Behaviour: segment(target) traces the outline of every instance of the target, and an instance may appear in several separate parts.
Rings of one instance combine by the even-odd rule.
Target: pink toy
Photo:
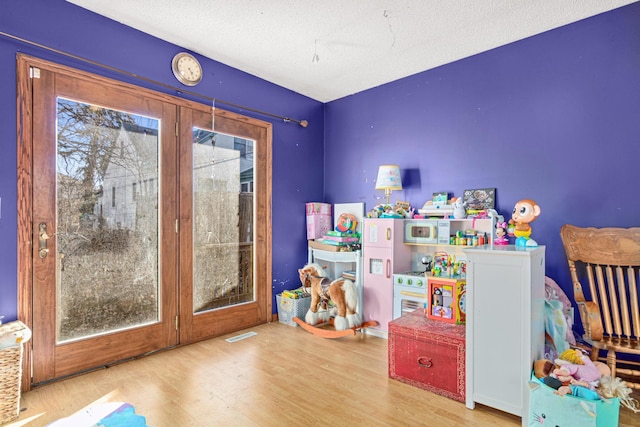
[[[507,237],[506,236],[507,223],[504,221],[498,221],[496,224],[496,238],[494,242],[494,244],[499,245],[507,245],[509,242]]]
[[[560,356],[563,357],[568,353],[574,353],[570,357],[578,358],[583,363],[572,363],[562,358],[554,360],[557,366],[559,367],[552,372],[558,379],[564,383],[583,385],[588,384],[588,387],[593,389],[597,381],[601,378],[602,374],[600,370],[586,355],[581,354],[579,350],[567,350]]]

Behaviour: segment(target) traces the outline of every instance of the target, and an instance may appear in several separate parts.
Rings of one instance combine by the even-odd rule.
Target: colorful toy
[[[367,218],[412,218],[414,214],[415,209],[408,207],[407,202],[400,202],[394,207],[393,205],[385,204],[381,204],[377,205],[367,213]]]
[[[432,275],[436,277],[443,275],[447,275],[449,270],[455,260],[455,255],[453,257],[445,252],[436,252],[433,257],[433,262],[434,264],[432,268]]]
[[[535,377],[548,386],[555,389],[554,394],[563,396],[568,394],[592,400],[598,400],[600,397],[595,390],[601,377],[605,375],[610,375],[611,372],[607,365],[601,362],[590,362],[585,371],[587,373],[584,379],[578,379],[573,377],[568,370],[556,363],[570,363],[561,359],[556,359],[555,364],[546,359],[541,359],[534,362],[534,373]],[[580,353],[579,350],[570,349],[563,353],[563,356],[571,359],[577,361],[580,356],[573,355],[574,351]]]
[[[336,224],[335,231],[343,233],[352,233],[356,230],[358,222],[356,216],[352,214],[346,213],[342,213],[339,217]]]
[[[431,319],[442,321],[450,323],[464,324],[466,320],[466,280],[462,279],[441,278],[435,277],[427,277],[428,301],[428,307],[426,311],[426,316]]]
[[[410,203],[405,201],[397,201],[395,207],[395,212],[400,215],[404,218],[410,219],[413,218],[414,213],[415,209],[411,208]]]
[[[303,268],[298,270],[303,287],[309,290],[312,298],[310,307],[305,317],[306,324],[315,325],[329,321],[330,313],[326,310],[318,310],[323,303],[327,304],[331,301],[336,307],[337,311],[334,321],[335,330],[344,330],[359,326],[363,323],[356,309],[358,302],[358,294],[354,284],[351,280],[341,278],[334,280],[328,278],[323,268],[317,264],[307,264]]]
[[[638,401],[630,396],[632,390],[619,378],[611,377],[611,371],[607,364],[599,361],[592,362],[589,358],[576,349],[568,349],[554,363],[546,359],[535,360],[533,372],[534,376],[549,387],[555,389],[554,394],[563,396],[570,395],[592,400],[619,398],[621,404],[636,413],[640,412]],[[576,364],[587,367],[579,374],[580,380],[568,373],[575,368],[568,368],[572,363],[564,359],[569,359],[574,362],[582,361],[585,365]]]
[[[541,210],[538,204],[534,201],[530,199],[524,199],[519,201],[515,204],[510,222],[512,222],[514,227],[514,234],[516,237],[516,246],[525,247],[537,247],[538,245],[536,241],[530,238],[532,230],[529,224],[534,221],[540,215]]]
[[[507,223],[504,221],[500,222],[496,222],[496,238],[494,242],[494,244],[499,245],[506,245],[510,242],[509,241],[506,235],[507,234],[506,229],[507,231]]]
[[[466,324],[466,281],[457,281],[456,286],[456,294],[457,298],[456,311],[456,324]]]
[[[595,383],[599,380],[602,375],[600,370],[589,357],[583,355],[581,351],[576,349],[569,349],[560,354],[559,358],[554,361],[558,367],[552,372],[562,383],[577,384],[591,388],[595,388]]]
[[[460,196],[454,201],[453,206],[453,218],[458,219],[462,219],[466,217],[466,213],[464,205],[463,200]]]
[[[383,214],[386,210],[391,208],[391,206],[390,205],[378,204],[367,213],[367,218],[379,218],[381,214]]]

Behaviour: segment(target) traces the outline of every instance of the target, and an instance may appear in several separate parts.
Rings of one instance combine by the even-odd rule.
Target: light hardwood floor
[[[37,388],[24,394],[21,401],[22,412],[19,420],[6,425],[15,426],[43,426],[62,417],[67,417],[91,404],[110,401],[128,402],[135,406],[137,413],[146,416],[148,426],[154,427],[213,426],[375,426],[520,426],[520,418],[480,405],[473,410],[467,409],[464,404],[388,378],[387,371],[387,340],[363,334],[334,340],[319,338],[299,328],[275,322],[236,333],[145,357]],[[640,416],[622,408],[620,426],[640,426]],[[257,335],[231,344],[224,339],[253,330]]]

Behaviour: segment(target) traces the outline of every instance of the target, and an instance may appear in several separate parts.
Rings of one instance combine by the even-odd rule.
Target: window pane
[[[97,334],[159,321],[158,242],[159,228],[157,187],[136,185],[144,180],[157,182],[159,159],[159,120],[66,99],[57,98],[57,204],[58,208],[57,243],[58,276],[57,287],[58,298],[57,319],[58,342],[73,340]]]
[[[250,189],[253,181],[253,141],[195,128],[193,132],[193,240],[194,244],[193,307],[194,313],[247,302],[254,301],[253,266],[253,193],[242,189]]]

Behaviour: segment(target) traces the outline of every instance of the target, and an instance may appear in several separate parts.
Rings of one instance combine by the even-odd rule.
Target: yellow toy
[[[514,226],[514,234],[516,238],[515,246],[530,247],[536,247],[538,246],[536,241],[530,238],[532,230],[529,224],[534,221],[540,215],[541,210],[538,204],[534,201],[530,199],[524,199],[517,202],[513,210],[512,218],[509,222]]]

